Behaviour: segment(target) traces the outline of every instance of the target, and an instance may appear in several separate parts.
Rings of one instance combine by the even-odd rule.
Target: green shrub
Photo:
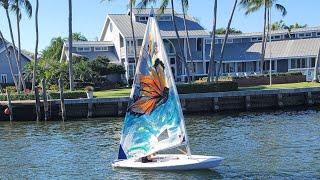
[[[14,93],[10,95],[12,101],[15,100],[31,100],[35,99],[35,98],[34,94],[20,94]],[[7,96],[6,94],[2,94],[1,96],[0,94],[0,101],[7,101]]]
[[[198,93],[217,92],[234,91],[238,90],[238,84],[235,82],[231,82],[232,81],[228,82],[210,83],[202,83],[184,84],[177,84],[177,89],[179,94]]]
[[[64,93],[64,98],[67,99],[74,99],[83,98],[87,98],[87,95],[85,91],[67,91],[65,92]],[[60,93],[58,92],[49,92],[49,95],[50,99],[60,99]]]
[[[7,86],[6,89],[8,91],[11,93],[13,93],[17,92],[16,89],[16,87],[14,86]]]
[[[59,91],[59,86],[55,84],[53,84],[49,86],[49,90],[54,91]]]

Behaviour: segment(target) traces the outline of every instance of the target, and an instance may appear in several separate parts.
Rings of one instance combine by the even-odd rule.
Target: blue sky
[[[94,40],[99,37],[103,26],[106,15],[112,13],[123,13],[127,11],[127,0],[113,0],[113,2],[104,3],[100,3],[101,0],[73,0],[73,28],[74,32],[80,32],[86,36],[89,40]],[[52,38],[58,36],[67,36],[68,30],[68,4],[67,0],[40,0],[39,21],[40,40],[39,42],[40,50],[47,46]],[[320,17],[317,16],[320,5],[320,1],[314,0],[278,0],[278,2],[282,4],[287,8],[288,14],[286,17],[282,18],[279,13],[273,10],[273,14],[272,21],[277,21],[283,19],[288,24],[292,24],[296,22],[300,24],[307,24],[310,26],[320,26]],[[238,7],[236,11],[232,26],[245,32],[256,32],[262,30],[263,15],[262,10],[252,15],[245,16],[242,8]],[[213,0],[190,0],[188,13],[200,20],[200,23],[207,29],[211,29],[212,26]],[[30,19],[23,17],[21,25],[21,32],[22,48],[32,52],[34,51],[35,36],[34,27],[34,18]],[[218,27],[225,27],[227,23],[234,0],[218,0]],[[0,28],[6,38],[9,39],[9,34],[7,22],[5,15],[4,10],[0,9]],[[176,1],[177,11],[180,11],[180,1]],[[35,0],[30,0],[34,6],[35,8]]]

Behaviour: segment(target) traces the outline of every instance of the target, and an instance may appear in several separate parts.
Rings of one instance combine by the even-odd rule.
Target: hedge
[[[72,91],[68,91],[64,92],[64,98],[67,99],[74,99],[83,98],[87,98],[86,92],[84,91],[76,91],[70,92]],[[12,101],[13,100],[34,100],[35,98],[34,94],[19,94],[13,93],[10,96]],[[48,92],[48,98],[51,99],[60,99],[60,96],[59,92]],[[0,101],[7,101],[7,98],[6,94],[1,94],[0,97]],[[42,96],[40,93],[40,97],[42,100]]]
[[[177,84],[177,89],[179,94],[198,93],[217,92],[234,91],[238,90],[238,85],[236,82],[232,82],[231,81],[227,82],[211,83],[201,83],[183,84]]]

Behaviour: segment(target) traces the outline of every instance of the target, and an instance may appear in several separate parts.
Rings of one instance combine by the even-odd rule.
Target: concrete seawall
[[[274,109],[281,109],[300,106],[309,107],[320,105],[320,88],[314,88],[287,89],[271,90],[257,90],[235,91],[224,92],[206,93],[180,94],[181,103],[184,113],[218,112],[227,111],[248,111]],[[105,98],[83,99],[66,99],[65,102],[67,119],[85,118],[88,117],[109,117],[124,116],[129,98],[127,97],[122,98]],[[35,113],[34,101],[13,101],[12,103],[14,120],[36,120]],[[50,119],[55,120],[60,119],[60,100],[49,100],[49,107]],[[10,118],[3,114],[7,102],[1,101],[2,108],[0,118],[2,120],[7,120]]]

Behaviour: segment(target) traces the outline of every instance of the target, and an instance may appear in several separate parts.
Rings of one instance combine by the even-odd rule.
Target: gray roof
[[[149,15],[151,11],[151,8],[146,8],[140,9],[134,8],[133,10],[133,14],[136,15]],[[171,14],[172,9],[171,8],[168,8],[164,9],[163,15],[164,14]],[[157,14],[159,9],[160,8],[153,8],[155,14]]]
[[[320,32],[320,26],[316,27],[312,27],[300,28],[293,29],[289,32],[292,33],[297,33],[314,32]],[[232,34],[228,36],[235,38],[248,37],[262,36],[262,32],[249,32],[248,33],[236,34]],[[284,29],[280,30],[271,31],[272,36],[273,35],[282,34],[287,34],[288,32],[288,30]],[[224,37],[224,35],[217,35],[217,37]]]
[[[127,38],[132,38],[131,28],[129,28],[130,26],[130,17],[129,15],[119,14],[110,14],[109,16],[110,18],[114,23],[126,39]],[[203,27],[192,18],[188,16],[186,17],[187,21],[187,26],[189,30],[189,35],[190,37],[201,36],[208,36],[209,34]],[[172,21],[158,21],[158,22],[162,37],[167,38],[175,37],[174,27],[173,26],[171,22]],[[134,22],[134,26],[135,34],[137,38],[143,38],[145,31],[146,27],[146,23],[138,22]],[[183,15],[179,14],[176,15],[176,20],[179,33],[180,37],[185,37],[186,35],[185,31],[184,30]]]
[[[98,47],[103,46],[114,46],[114,43],[110,41],[73,41],[73,46],[76,47],[84,46],[89,47],[100,46]],[[64,43],[66,47],[70,47],[69,46],[68,42],[66,42]]]
[[[266,53],[266,59],[270,59],[270,47],[271,49],[271,59],[283,59],[299,57],[313,57],[317,56],[320,46],[320,38],[311,38],[309,39],[297,39],[277,41],[272,42],[267,44]],[[261,49],[262,43],[260,42],[258,43],[234,43],[226,44],[225,55],[225,61],[255,61],[261,59]],[[215,50],[215,59],[219,59],[222,44],[217,44]],[[207,59],[209,55],[207,50],[206,55],[207,53]],[[208,44],[206,49],[209,49]]]

